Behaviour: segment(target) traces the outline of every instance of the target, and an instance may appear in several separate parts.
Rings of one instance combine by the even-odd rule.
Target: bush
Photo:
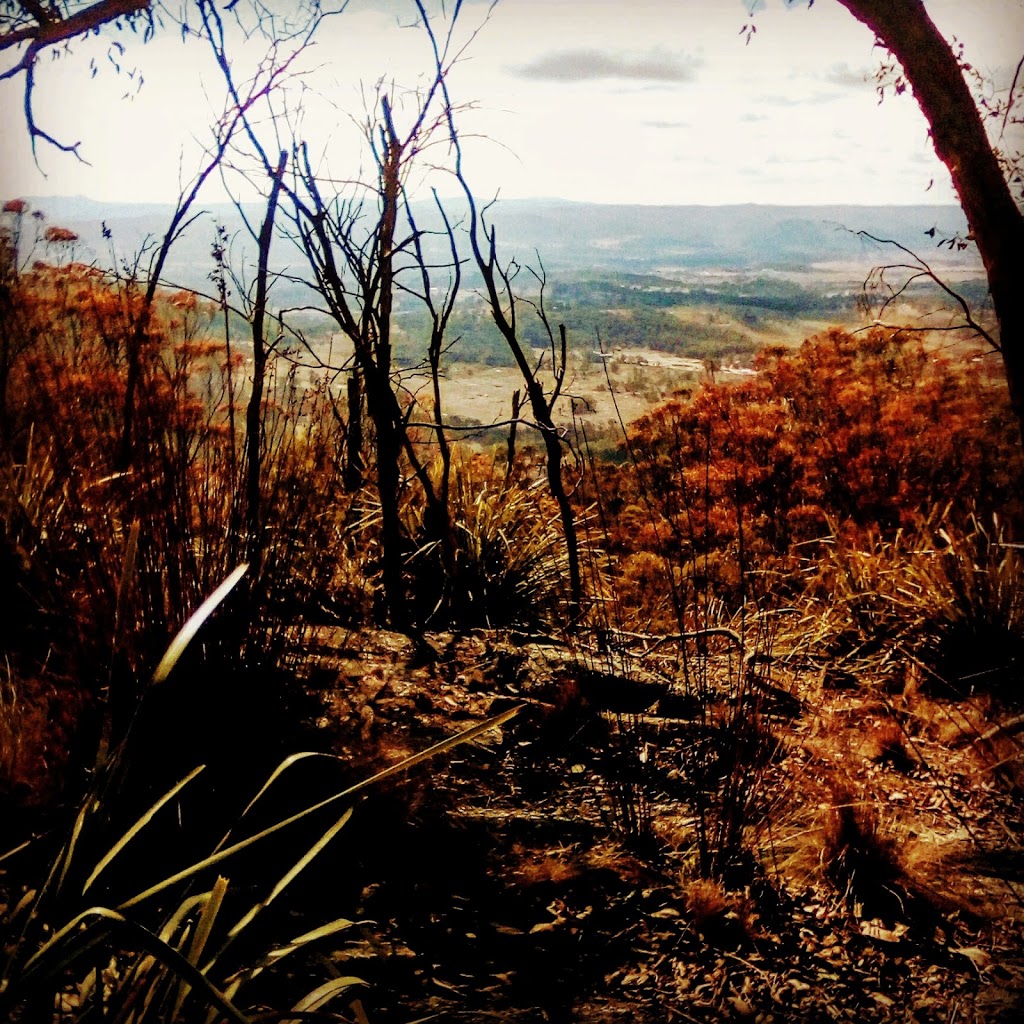
[[[410,588],[419,622],[450,622],[466,629],[479,626],[550,630],[562,627],[569,596],[567,559],[558,510],[544,490],[494,479],[478,459],[457,462],[452,479],[451,512],[460,598],[452,598],[452,589],[444,578],[440,556],[440,540],[434,535],[424,511],[411,504],[408,530],[415,548],[408,561]]]
[[[795,349],[768,349],[757,359],[758,376],[737,384],[707,382],[691,397],[676,398],[631,425],[628,446],[634,462],[602,468],[598,489],[611,495],[609,545],[619,555],[653,551],[695,577],[708,576],[719,594],[736,600],[738,579],[728,568],[742,560],[760,572],[778,570],[797,590],[800,547],[839,530],[845,536],[874,531],[883,539],[911,526],[939,500],[961,517],[974,510],[981,519],[1001,510],[1018,515],[1016,487],[1024,468],[1004,385],[987,383],[977,362],[963,367],[913,341],[876,331],[855,336],[833,329]],[[778,598],[780,576],[771,576],[771,587]]]
[[[815,624],[814,633],[805,639],[827,657],[843,659],[863,679],[902,681],[908,656],[924,667],[933,683],[941,682],[963,696],[977,686],[998,689],[1014,682],[1024,659],[1024,558],[1020,549],[1006,543],[998,519],[990,519],[988,527],[973,513],[960,520],[947,510],[922,519],[911,529],[898,531],[890,541],[873,532],[860,539],[836,534],[808,566],[805,580],[808,620]]]

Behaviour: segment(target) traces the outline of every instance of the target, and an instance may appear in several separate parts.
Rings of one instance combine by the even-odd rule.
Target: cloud
[[[806,97],[802,96],[788,96],[780,94],[766,94],[751,98],[753,102],[761,105],[785,108],[790,107],[800,107],[806,105],[807,101]]]
[[[660,130],[664,129],[675,130],[694,127],[692,122],[673,120],[646,120],[642,122],[643,127],[648,127]]]
[[[856,70],[851,68],[847,62],[840,62],[833,65],[824,76],[824,81],[830,84],[847,87],[863,88],[868,81],[874,76],[866,69]]]
[[[795,165],[838,163],[836,155],[826,155],[822,154],[802,156],[796,156],[790,153],[783,154],[771,154],[762,159],[762,163],[770,165],[782,165],[786,166]]]
[[[595,49],[575,49],[550,52],[527,64],[514,68],[513,72],[521,77],[553,82],[569,83],[602,80],[624,80],[654,82],[693,82],[696,78],[696,70],[702,63],[701,59],[683,54],[654,50],[642,55],[628,56]]]
[[[794,108],[831,103],[841,99],[841,94],[832,89],[820,90],[800,95],[788,96],[780,94],[768,94],[756,97],[750,101],[759,105],[783,109],[788,108]]]

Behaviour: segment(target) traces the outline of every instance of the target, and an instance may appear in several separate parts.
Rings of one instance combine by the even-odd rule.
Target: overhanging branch
[[[898,289],[894,289],[882,305],[880,315],[917,280],[923,278],[931,281],[960,307],[964,323],[942,328],[927,327],[923,328],[902,327],[901,330],[972,330],[996,351],[1001,351],[1000,343],[974,318],[972,310],[966,299],[945,282],[927,262],[911,249],[892,239],[881,238],[863,230],[855,232],[859,237],[869,240],[877,244],[893,246],[914,261],[912,264],[900,263],[873,268],[872,275],[879,275],[890,269],[905,271],[909,276]],[[889,327],[893,325],[878,324]]]
[[[132,17],[149,11],[151,0],[103,0],[63,17],[59,16],[57,5],[48,8],[32,0],[21,0],[20,6],[24,14],[32,18],[35,23],[29,24],[19,21],[16,26],[6,31],[0,30],[0,52],[23,45],[25,49],[19,60],[0,74],[0,80],[13,78],[20,74],[25,76],[23,100],[24,115],[34,157],[38,165],[36,143],[40,140],[64,152],[71,153],[82,162],[86,162],[78,152],[81,142],[63,143],[37,125],[33,108],[36,62],[42,51],[99,29],[123,17]]]
[[[52,12],[48,12],[39,4],[22,1],[21,7],[35,19],[35,25],[24,25],[6,32],[0,32],[0,51],[28,42],[37,52],[101,28],[118,18],[136,15],[149,10],[152,0],[103,0],[63,18],[58,17]]]

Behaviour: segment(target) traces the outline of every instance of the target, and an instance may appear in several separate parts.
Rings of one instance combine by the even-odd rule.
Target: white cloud
[[[547,53],[526,64],[512,67],[511,72],[520,77],[548,82],[586,82],[616,80],[655,82],[691,82],[696,80],[696,70],[702,62],[684,54],[653,50],[643,55],[629,55],[595,49],[563,50]]]

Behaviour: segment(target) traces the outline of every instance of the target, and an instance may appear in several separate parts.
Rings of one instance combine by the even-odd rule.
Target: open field
[[[691,389],[708,377],[709,368],[703,359],[647,347],[617,347],[602,354],[583,339],[573,339],[571,332],[570,368],[556,412],[556,421],[570,427],[574,414],[600,433],[609,425],[628,424],[678,391]],[[512,392],[522,388],[522,379],[515,366],[495,366],[450,361],[441,386],[446,416],[459,424],[476,422],[485,425],[505,422],[511,414]],[[871,323],[853,315],[831,319],[770,318],[752,327],[726,312],[705,307],[683,307],[670,312],[680,323],[681,348],[685,349],[685,338],[694,328],[706,330],[709,323],[716,332],[742,332],[753,350],[774,345],[793,347],[835,325],[853,331]],[[979,358],[977,341],[937,331],[930,336],[929,343],[942,351],[967,358]],[[750,374],[752,355],[713,362],[713,375],[720,380],[742,380]],[[887,321],[906,324],[937,323],[935,316],[915,305],[902,304],[886,312]],[[427,375],[409,375],[405,380],[412,393],[427,395]],[[535,358],[539,360],[543,350],[534,349]],[[994,372],[999,370],[998,363],[991,359]]]

